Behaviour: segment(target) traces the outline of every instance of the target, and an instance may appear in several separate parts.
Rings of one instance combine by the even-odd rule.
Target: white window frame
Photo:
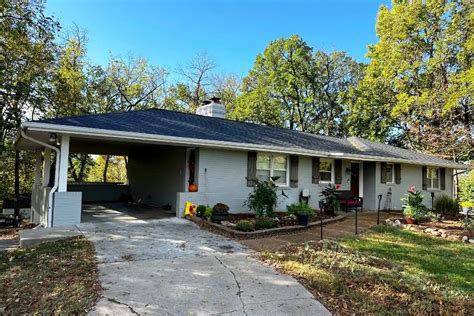
[[[334,184],[335,182],[335,161],[334,159],[324,158],[320,158],[319,164],[320,162],[319,169],[319,183],[324,184]],[[329,181],[325,180],[321,180],[321,162],[325,162],[323,161],[330,162],[331,164],[331,180]]]
[[[427,167],[427,190],[440,190],[440,168],[434,167]],[[437,170],[437,176],[436,181],[437,179],[437,187],[434,187],[433,184],[433,180],[436,178],[432,178],[430,177],[431,173],[431,170]]]
[[[387,168],[387,166],[391,166],[392,170],[392,175],[391,179],[386,178],[386,184],[389,185],[394,185],[395,183],[395,164],[393,163],[386,163],[386,167],[384,168]],[[385,176],[387,176],[387,172],[388,171],[384,170],[385,174]]]
[[[279,183],[275,182],[276,186],[281,187],[289,187],[289,183],[290,179],[289,180],[290,175],[289,171],[290,167],[290,160],[288,155],[276,154],[262,152],[258,152],[260,153],[257,153],[257,162],[258,160],[258,155],[266,155],[270,156],[270,178],[274,176],[274,157],[277,156],[281,156],[285,157],[286,161],[286,183]],[[258,164],[256,171],[261,170],[268,170],[266,169],[258,169]],[[281,170],[276,170],[279,171],[283,171]]]

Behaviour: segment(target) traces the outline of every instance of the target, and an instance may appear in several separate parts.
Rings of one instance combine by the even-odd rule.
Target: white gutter
[[[22,137],[35,143],[51,149],[55,151],[56,152],[55,175],[54,185],[50,191],[48,198],[48,227],[52,227],[52,217],[53,199],[53,195],[57,189],[58,188],[59,178],[59,166],[60,150],[54,146],[51,145],[40,141],[31,137],[27,136],[23,129],[21,129],[21,133]]]
[[[138,141],[154,143],[158,142],[168,144],[203,146],[213,148],[222,148],[234,150],[257,150],[289,154],[298,154],[307,156],[332,157],[337,157],[362,161],[377,161],[423,165],[428,165],[424,162],[418,162],[406,159],[394,159],[378,156],[322,152],[318,151],[302,149],[281,149],[285,147],[254,144],[209,140],[193,138],[159,135],[152,134],[111,130],[85,127],[79,127],[64,125],[35,122],[26,122],[22,125],[32,131],[45,132],[65,133],[71,135],[82,136],[92,138],[102,137],[114,140],[119,140]],[[460,164],[429,163],[430,166],[444,167],[456,169],[469,169],[469,166]]]

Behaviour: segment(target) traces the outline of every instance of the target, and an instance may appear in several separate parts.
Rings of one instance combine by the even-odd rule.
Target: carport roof
[[[402,162],[409,163],[466,169],[468,166],[428,155],[384,144],[369,141],[361,138],[351,137],[347,139],[324,136],[257,124],[159,109],[149,109],[136,111],[107,113],[58,118],[27,122],[23,124],[23,128],[28,131],[61,133],[79,137],[113,139],[144,140],[151,142],[246,150],[253,150],[272,151],[308,155],[348,158],[364,160]]]

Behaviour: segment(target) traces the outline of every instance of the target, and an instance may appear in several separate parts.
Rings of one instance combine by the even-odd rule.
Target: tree
[[[472,5],[464,0],[449,1],[393,1],[391,10],[383,5],[378,13],[376,29],[379,42],[369,48],[368,56],[370,60],[364,79],[360,83],[350,94],[351,105],[350,132],[374,140],[398,144],[445,158],[459,160],[467,160],[474,144],[470,129],[472,125],[471,119],[474,73],[472,62],[473,58],[474,38]]]
[[[235,119],[249,121],[304,131],[329,135],[344,135],[346,131],[344,121],[347,111],[347,94],[351,86],[356,84],[360,78],[364,67],[357,63],[343,52],[334,52],[330,54],[320,51],[314,52],[301,37],[294,35],[287,39],[279,39],[270,43],[263,53],[258,55],[252,69],[243,81],[242,94],[237,100],[236,107],[231,116]]]
[[[179,67],[178,72],[181,76],[185,78],[186,94],[183,96],[187,99],[181,101],[188,102],[188,111],[194,113],[199,105],[209,96],[206,89],[210,84],[211,72],[215,69],[216,65],[214,59],[204,52],[196,55],[185,67],[181,66]],[[183,92],[182,86],[180,92]]]
[[[211,83],[211,87],[212,95],[221,99],[221,103],[226,107],[226,115],[229,116],[233,112],[242,84],[241,79],[233,74],[217,74],[212,77]]]
[[[107,75],[113,88],[112,97],[113,102],[110,102],[110,107],[104,110],[107,112],[116,111],[127,111],[139,109],[158,107],[163,103],[161,101],[164,95],[163,89],[167,73],[163,68],[150,65],[145,58],[128,57],[128,59],[118,58],[111,58],[107,70]]]
[[[25,156],[14,150],[13,145],[15,134],[20,127],[21,123],[27,116],[33,117],[37,111],[42,111],[42,106],[45,102],[45,93],[49,88],[48,81],[51,71],[51,67],[54,63],[56,47],[54,41],[55,34],[59,29],[59,25],[50,18],[44,16],[43,7],[32,2],[1,0],[0,5],[0,107],[1,114],[0,125],[0,153],[2,157],[0,169],[4,174],[14,174],[14,186],[11,182],[5,183],[0,194],[4,197],[12,194],[11,189],[13,187],[16,202],[21,188],[20,165]],[[15,202],[15,218],[19,218],[19,206]],[[8,163],[14,160],[14,170]],[[30,176],[34,172],[27,172],[24,176]]]

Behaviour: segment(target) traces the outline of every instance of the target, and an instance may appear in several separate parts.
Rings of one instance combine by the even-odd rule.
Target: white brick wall
[[[81,220],[82,196],[82,192],[55,192],[54,195],[54,204],[53,225],[54,227],[59,226],[80,224]]]
[[[252,189],[246,186],[247,164],[247,152],[222,150],[201,148],[199,155],[199,175],[198,179],[199,192],[193,193],[182,193],[177,197],[178,213],[182,215],[184,208],[184,202],[189,201],[195,204],[203,204],[211,206],[220,202],[229,205],[231,212],[237,213],[242,212],[249,212],[248,208],[243,205]],[[391,209],[397,210],[401,209],[400,198],[405,194],[408,187],[413,185],[421,190],[422,178],[422,166],[401,164],[401,185],[388,185],[380,183],[380,163],[375,163],[375,169],[363,175],[364,209],[376,210],[378,202],[377,195],[382,194],[381,208],[383,209],[388,188],[392,188],[392,198]],[[320,191],[326,184],[311,184],[312,174],[312,157],[300,157],[299,162],[298,188],[283,188],[278,190],[279,202],[277,210],[284,211],[287,205],[298,201],[301,190],[306,188],[310,190],[310,204],[314,209],[318,207]],[[350,167],[351,161],[343,159],[342,170],[342,182],[340,190],[350,190],[350,174],[345,170]],[[436,196],[445,193],[452,196],[452,170],[446,168],[446,191],[436,191]],[[430,193],[425,191],[425,204],[431,208],[431,200]],[[288,199],[281,195],[282,189],[288,197]]]

